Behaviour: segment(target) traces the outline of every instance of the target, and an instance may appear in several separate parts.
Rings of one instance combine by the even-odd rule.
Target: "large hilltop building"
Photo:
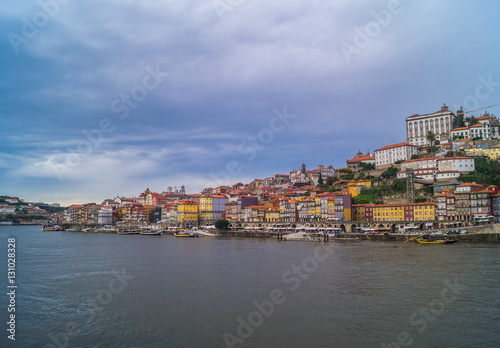
[[[419,146],[428,145],[430,141],[426,138],[429,131],[433,132],[436,136],[436,140],[440,141],[449,137],[452,127],[455,114],[449,110],[447,106],[444,104],[439,111],[433,113],[421,115],[417,114],[407,117],[406,120],[407,142],[413,145]]]

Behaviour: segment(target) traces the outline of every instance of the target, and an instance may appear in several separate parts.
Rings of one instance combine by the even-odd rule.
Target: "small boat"
[[[58,225],[44,225],[42,229],[44,231],[64,231],[64,228],[63,228]]]
[[[418,235],[409,239],[403,242],[407,242],[411,240],[414,240],[422,244],[451,244],[456,242],[457,240],[437,239],[433,239],[428,232],[424,234]]]
[[[174,236],[176,237],[180,237],[197,238],[201,236],[197,233],[187,232],[183,232],[179,233],[174,233]]]
[[[124,235],[139,234],[143,231],[142,230],[136,229],[125,229],[121,230],[117,230],[117,234]]]
[[[146,228],[148,229],[143,229],[141,233],[143,235],[161,235],[163,231],[161,230],[157,230]]]
[[[419,238],[415,238],[415,239],[418,243],[425,244],[451,244],[456,242],[458,240],[427,240]]]

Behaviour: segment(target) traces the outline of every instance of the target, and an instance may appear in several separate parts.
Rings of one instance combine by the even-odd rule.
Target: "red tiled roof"
[[[459,187],[468,186],[473,186],[482,187],[484,186],[479,184],[473,183],[464,183],[457,186]]]
[[[473,158],[463,156],[459,156],[457,157],[450,157],[438,158],[438,161],[448,160],[457,159],[471,159]]]
[[[385,146],[374,151],[379,151],[387,149],[399,147],[404,146],[411,146],[415,147],[417,146],[405,142],[401,143],[390,145]]]
[[[368,154],[362,156],[353,158],[348,160],[347,163],[355,163],[363,161],[373,160],[374,162],[375,158],[376,157]]]

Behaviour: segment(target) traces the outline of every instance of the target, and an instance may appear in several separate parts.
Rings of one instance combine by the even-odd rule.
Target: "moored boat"
[[[407,242],[411,240],[414,240],[421,244],[451,244],[456,242],[458,240],[442,239],[434,239],[429,233],[425,233],[425,234],[418,235],[409,239],[403,242]]]
[[[456,242],[458,240],[427,240],[419,238],[415,238],[415,239],[418,243],[425,244],[451,244]]]
[[[435,239],[429,234],[431,233],[424,233],[406,240],[405,239],[404,243],[411,241],[409,240],[414,240],[419,243],[422,244],[451,244],[456,242],[458,240],[454,239]]]
[[[117,234],[123,235],[138,234],[139,234],[143,231],[139,229],[123,229],[121,230],[117,230]]]
[[[141,233],[143,235],[160,235],[164,232],[162,230],[158,230],[147,228],[145,229],[143,229]]]
[[[58,225],[44,225],[42,228],[43,231],[64,231],[64,228]]]
[[[174,233],[174,236],[177,237],[181,237],[196,238],[201,236],[197,233],[187,232],[182,232],[178,233]]]

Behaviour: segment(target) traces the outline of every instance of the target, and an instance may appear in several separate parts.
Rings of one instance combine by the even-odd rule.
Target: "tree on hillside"
[[[478,123],[477,119],[473,116],[471,116],[466,118],[466,123],[467,121],[469,126],[470,126],[474,125]]]
[[[319,186],[320,184],[321,186],[324,182],[323,181],[323,179],[320,171],[318,181]]]
[[[428,131],[426,135],[426,138],[429,142],[431,147],[435,146],[436,134],[434,132],[430,131]]]
[[[345,168],[341,168],[338,170],[339,174],[345,174],[352,173],[352,169],[351,168],[347,168],[347,167]]]
[[[457,109],[456,115],[453,121],[453,128],[460,128],[465,126],[464,119],[464,113],[462,105],[458,111]]]
[[[397,174],[398,170],[397,168],[391,165],[391,167],[390,167],[384,171],[381,175],[381,178],[388,179],[395,178]]]
[[[437,153],[438,150],[436,146],[432,146],[428,148],[427,151],[428,154],[433,154]]]
[[[359,168],[360,166],[361,170],[366,171],[374,170],[375,168],[375,164],[371,163],[367,163],[363,162],[359,164]]]

